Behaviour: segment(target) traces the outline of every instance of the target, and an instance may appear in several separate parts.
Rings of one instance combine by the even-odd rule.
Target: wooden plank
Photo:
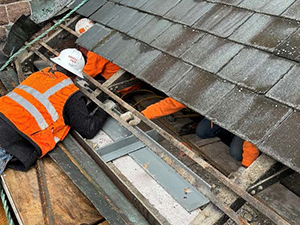
[[[90,224],[103,218],[97,211],[90,202],[71,181],[49,157],[43,158],[45,173],[50,199],[55,224],[80,224],[85,223]],[[44,224],[40,193],[37,177],[36,168],[33,167],[25,173],[7,169],[2,176],[11,199],[15,209],[15,213],[19,219],[20,224]]]
[[[300,206],[300,198],[296,195],[290,191],[280,183],[276,183],[258,194],[257,197],[270,207],[274,209],[277,213],[283,217],[289,222],[292,224],[299,224]]]

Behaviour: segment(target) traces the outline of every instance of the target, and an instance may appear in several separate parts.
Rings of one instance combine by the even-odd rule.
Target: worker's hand
[[[141,121],[138,117],[137,117],[131,112],[129,111],[120,115],[120,118],[127,122],[131,125],[134,126],[138,125]]]
[[[115,108],[116,108],[117,105],[116,105],[114,101],[110,100],[105,100],[104,103],[105,107],[106,106],[111,110]]]
[[[80,80],[76,82],[78,83],[76,84],[78,84],[82,87],[87,88],[89,87],[89,84],[84,80]]]

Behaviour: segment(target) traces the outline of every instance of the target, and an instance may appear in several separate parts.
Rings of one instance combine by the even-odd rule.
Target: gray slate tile
[[[217,124],[242,138],[251,142],[256,145],[263,139],[265,135],[276,127],[289,114],[290,110],[288,107],[277,103],[261,95],[236,87],[236,88],[214,107],[206,116]]]
[[[102,44],[97,46],[94,50],[94,52],[98,54],[111,61],[115,61],[116,58],[122,53],[135,44],[135,40],[132,39],[127,37],[126,35],[115,32],[115,33]]]
[[[239,6],[240,7],[245,8],[256,11],[270,14],[275,15],[279,15],[285,11],[288,8],[296,1],[294,0],[283,0],[285,1],[279,0],[246,0],[240,3]]]
[[[299,139],[300,133],[300,116],[299,112],[295,112],[285,120],[272,134],[268,136],[265,140],[259,147],[264,153],[281,162],[300,173],[300,156],[299,152],[300,138]]]
[[[110,0],[111,2],[120,3],[122,1],[120,0]]]
[[[259,14],[254,14],[249,20],[230,36],[230,39],[246,44],[248,44],[259,48],[268,50],[273,51],[277,45],[278,45],[282,42],[294,32],[296,31],[299,26],[295,20],[295,22],[288,20],[270,16]]]
[[[191,26],[193,24],[197,21],[211,9],[215,4],[214,4],[200,0],[184,0],[179,3],[164,16],[165,18]]]
[[[231,6],[221,5],[216,5],[208,12],[198,21],[193,25],[193,27],[218,35],[222,37],[228,37],[247,20],[253,13],[249,11],[241,9],[236,8]]]
[[[134,37],[136,37],[139,32],[153,19],[156,17],[152,15],[146,15],[146,17],[145,17],[137,24],[127,32],[128,35]]]
[[[137,75],[138,78],[143,80],[152,85],[156,88],[166,93],[183,78],[188,71],[192,69],[192,66],[185,63],[175,58],[165,54],[162,54],[154,60],[147,68]]]
[[[204,33],[200,32],[189,27],[184,26],[179,24],[174,24],[171,26],[163,33],[156,39],[151,43],[151,45],[168,53],[177,57],[187,50],[191,45],[204,35]]]
[[[127,7],[120,6],[114,3],[108,2],[107,3],[93,14],[90,18],[90,19],[98,22],[105,25],[109,22],[126,8]]]
[[[299,77],[300,71],[300,65],[296,65],[288,74],[285,75],[283,79],[278,82],[267,94],[267,96],[285,104],[291,106],[295,108],[300,109],[300,97],[299,93],[300,79],[300,75]]]
[[[300,44],[299,46],[300,40],[300,30],[299,30],[292,35],[286,40],[278,46],[277,46],[274,53],[282,57],[288,58],[294,60],[300,61]]]
[[[146,10],[144,11],[152,13],[156,15],[162,16],[165,14],[180,2],[182,0],[163,0],[165,1],[159,0],[151,0],[147,2],[147,3],[140,7],[141,10]]]
[[[250,48],[245,48],[231,61],[218,73],[219,76],[232,82],[240,86],[246,87],[253,90],[257,93],[264,93],[269,90],[272,86],[282,78],[294,64],[293,62],[280,58],[256,49]]]
[[[150,43],[166,30],[166,29],[172,25],[172,23],[166,20],[159,17],[154,17],[153,19],[142,28],[140,30],[135,28],[136,32],[137,33],[129,32],[129,35],[140,40],[149,44]]]
[[[116,64],[121,66],[122,68],[136,76],[144,69],[149,66],[150,63],[154,60],[161,54],[162,54],[160,51],[156,50],[145,44],[140,42],[136,42],[135,44],[129,47],[127,47],[127,51],[122,51],[116,59],[115,62]],[[122,46],[126,46],[127,44],[125,41]],[[131,41],[133,40],[132,38]]]
[[[225,39],[219,38],[208,34],[204,36],[182,55],[182,59],[210,72],[215,73],[217,72],[233,58],[243,47],[242,45],[236,44]]]
[[[300,13],[299,15],[300,9],[300,2],[299,0],[295,0],[297,1],[287,9],[282,15],[289,18],[293,19],[300,20]]]
[[[231,5],[237,5],[244,0],[211,0],[211,2],[222,3],[228,4]]]
[[[112,31],[112,30],[103,26],[99,24],[96,24],[86,32],[79,37],[76,41],[76,45],[77,44],[89,50],[92,50],[95,46],[109,35]]]
[[[150,0],[121,0],[120,3],[128,6],[136,8],[140,8],[142,6],[148,1]]]
[[[101,7],[108,1],[105,0],[90,0],[86,3],[76,11],[77,13],[86,17],[88,17],[90,16]],[[73,3],[70,8],[75,8],[78,4],[82,2],[82,0],[78,0]]]
[[[203,115],[204,115],[219,101],[231,91],[234,87],[234,85],[224,81],[216,76],[212,74],[195,67],[185,76],[185,77],[181,79],[177,85],[173,88],[171,90],[168,95],[173,97],[180,102],[184,104]]]
[[[139,12],[139,11],[133,9],[127,8],[126,7],[123,11],[107,24],[109,26],[113,28],[123,32],[126,33],[143,19],[147,14]]]

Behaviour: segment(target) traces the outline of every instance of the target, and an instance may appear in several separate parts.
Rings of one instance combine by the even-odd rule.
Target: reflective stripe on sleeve
[[[48,125],[44,118],[37,108],[24,98],[16,93],[15,92],[11,92],[6,95],[6,96],[10,98],[19,104],[27,110],[35,119],[41,130],[47,129]]]
[[[46,108],[50,115],[53,121],[55,122],[59,117],[55,109],[49,100],[42,94],[36,90],[26,85],[20,85],[16,88],[21,89],[32,95],[34,97]]]

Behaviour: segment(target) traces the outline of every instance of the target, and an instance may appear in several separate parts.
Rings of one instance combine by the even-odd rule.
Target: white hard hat
[[[95,23],[91,20],[86,18],[83,18],[81,19],[76,23],[75,28],[76,33],[81,34],[82,34],[91,28],[94,24]]]
[[[62,51],[61,52],[58,57],[52,58],[50,58],[54,63],[59,65],[72,73],[82,78],[84,77],[82,71],[85,65],[85,61],[83,56],[81,52],[74,48],[70,48]]]

